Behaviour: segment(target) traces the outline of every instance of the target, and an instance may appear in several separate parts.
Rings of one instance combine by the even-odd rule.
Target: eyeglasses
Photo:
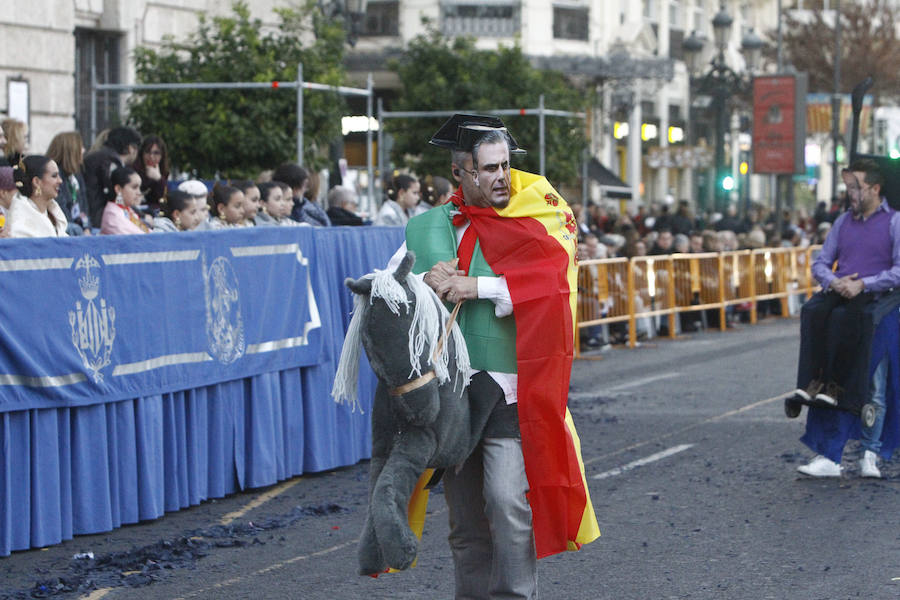
[[[159,150],[149,150],[151,151],[146,151],[145,154],[148,154],[152,156],[161,156],[162,154],[163,153]]]

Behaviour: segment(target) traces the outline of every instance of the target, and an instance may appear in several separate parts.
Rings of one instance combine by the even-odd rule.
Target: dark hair
[[[30,155],[21,159],[14,167],[14,179],[21,195],[30,198],[34,192],[34,188],[32,180],[35,177],[41,178],[45,175],[47,166],[52,159],[44,155]]]
[[[110,177],[110,191],[106,201],[115,201],[117,195],[115,191],[115,186],[123,187],[128,184],[132,174],[140,176],[135,169],[129,166],[122,166],[113,171]]]
[[[865,172],[864,182],[870,185],[879,185],[882,189],[884,186],[884,177],[877,163],[871,159],[856,159],[849,167],[849,171],[854,171]]]
[[[136,161],[142,168],[146,167],[143,158],[144,153],[150,151],[154,145],[158,146],[161,153],[159,165],[160,172],[164,180],[168,178],[170,168],[167,147],[163,139],[159,135],[152,134],[144,137],[141,143]]]
[[[258,187],[260,191],[260,199],[263,203],[267,203],[268,201],[271,190],[281,187],[281,183],[277,181],[268,181],[268,182],[259,183]]]
[[[393,183],[393,188],[397,194],[401,191],[408,190],[413,184],[417,182],[417,179],[409,175],[405,174],[401,174],[394,178]]]
[[[174,220],[173,212],[177,211],[184,211],[189,203],[195,199],[195,197],[183,191],[177,189],[173,189],[168,192],[167,198],[163,208],[164,215],[170,219]]]
[[[254,187],[259,187],[258,184],[250,180],[239,180],[235,181],[231,181],[230,184],[242,192],[246,194],[247,190]]]
[[[478,154],[480,149],[483,144],[496,144],[501,143],[506,144],[508,151],[509,149],[509,137],[506,132],[499,130],[491,130],[486,133],[474,143],[472,150],[473,165],[478,169]]]
[[[434,198],[435,202],[439,198],[451,192],[452,188],[450,181],[443,177],[438,176],[434,176],[432,185],[434,192]]]
[[[240,191],[239,189],[233,186],[225,184],[216,183],[213,188],[212,193],[212,201],[213,205],[212,208],[216,209],[219,204],[227,206],[229,203],[232,196]]]
[[[141,136],[134,128],[120,126],[110,130],[108,135],[104,144],[114,150],[119,154],[123,155],[127,153],[129,146],[141,147]]]
[[[295,163],[284,163],[276,168],[272,175],[272,180],[283,182],[293,189],[300,188],[309,176],[307,171],[302,167]]]

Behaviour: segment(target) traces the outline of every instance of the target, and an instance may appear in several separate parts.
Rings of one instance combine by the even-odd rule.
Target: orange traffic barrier
[[[588,260],[579,262],[576,356],[580,355],[580,339],[582,329],[627,322],[628,345],[633,348],[636,344],[639,320],[665,318],[669,338],[676,338],[676,316],[683,312],[718,310],[719,329],[726,330],[726,307],[733,305],[750,305],[750,323],[756,323],[758,302],[766,300],[780,300],[782,316],[789,316],[789,297],[801,295],[808,298],[818,287],[810,271],[812,260],[821,247],[813,246],[806,248],[767,248],[737,251]]]

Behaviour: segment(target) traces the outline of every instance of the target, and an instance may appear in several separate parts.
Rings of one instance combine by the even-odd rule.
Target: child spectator
[[[244,204],[244,194],[237,188],[233,186],[217,183],[214,187],[212,193],[212,202],[215,213],[215,217],[211,221],[211,228],[214,229],[242,226],[245,217]]]
[[[234,186],[244,194],[244,219],[241,226],[255,226],[254,220],[260,209],[260,191],[256,183],[248,180],[242,181],[234,182]]]
[[[274,181],[259,184],[262,206],[262,210],[257,216],[255,220],[256,225],[261,226],[300,225],[289,217],[293,204],[291,197],[285,197],[285,192],[280,182]]]
[[[169,192],[162,207],[162,214],[155,218],[153,226],[154,232],[175,232],[192,230],[202,223],[206,212],[201,208],[201,204],[205,204],[205,201],[192,196],[186,192],[177,189]]]
[[[122,166],[113,171],[110,180],[113,190],[114,196],[109,199],[102,213],[100,234],[140,234],[149,232],[149,227],[142,220],[135,208],[140,204],[143,197],[140,190],[141,186],[141,178],[134,169],[128,166]]]
[[[185,192],[192,196],[195,200],[199,200],[198,207],[201,212],[201,223],[196,228],[202,230],[211,228],[209,221],[209,206],[208,202],[209,190],[203,182],[198,180],[188,180],[179,184],[177,189]]]
[[[140,133],[129,127],[116,127],[109,130],[103,145],[99,150],[88,152],[84,157],[84,175],[89,211],[89,217],[93,227],[102,222],[102,214],[110,197],[114,195],[110,175],[114,170],[123,166],[130,166],[136,158],[141,141]]]

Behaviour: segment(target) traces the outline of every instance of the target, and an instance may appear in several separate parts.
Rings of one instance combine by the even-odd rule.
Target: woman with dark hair
[[[144,201],[150,211],[154,214],[159,211],[166,193],[167,182],[169,175],[169,162],[166,143],[157,135],[147,135],[143,140],[133,167],[142,180],[141,189]]]
[[[135,208],[141,203],[142,196],[140,192],[141,178],[134,169],[128,166],[124,166],[114,170],[110,178],[113,189],[113,196],[109,198],[102,214],[101,227],[101,234],[140,234],[149,232],[149,227],[142,220]]]
[[[81,235],[86,231],[90,234],[86,188],[82,172],[84,148],[81,134],[76,131],[58,133],[52,140],[47,151],[47,156],[55,161],[59,167],[61,177],[63,181],[57,201],[66,216],[69,223],[67,234],[72,235]]]
[[[66,237],[67,222],[64,214],[55,200],[62,184],[59,169],[55,161],[44,155],[32,155],[20,160],[14,167],[14,175],[18,193],[13,199],[10,207],[9,218],[10,237],[16,238],[37,237]]]

